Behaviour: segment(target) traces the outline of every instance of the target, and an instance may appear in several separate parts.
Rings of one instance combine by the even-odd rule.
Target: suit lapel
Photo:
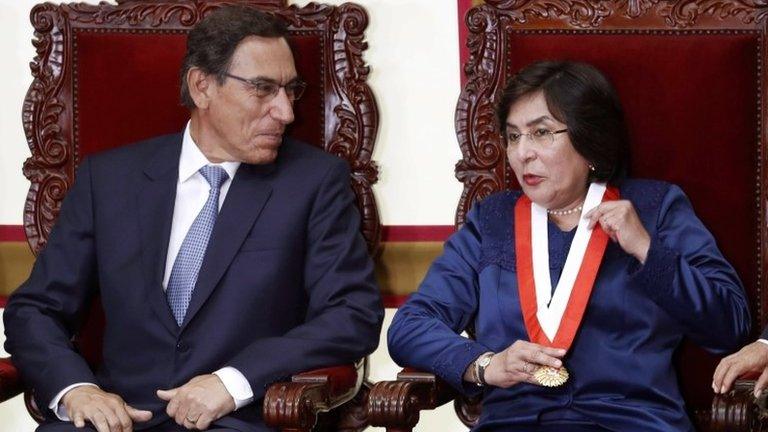
[[[217,218],[199,274],[195,288],[182,325],[182,330],[186,327],[208,298],[231,263],[248,234],[270,196],[272,190],[268,178],[274,168],[272,164],[259,166],[242,164],[238,170]]]
[[[142,263],[146,287],[149,291],[148,296],[150,304],[160,320],[174,335],[178,333],[178,328],[166,299],[162,283],[174,209],[182,135],[175,135],[159,150],[145,168],[136,204],[139,211],[142,251]]]

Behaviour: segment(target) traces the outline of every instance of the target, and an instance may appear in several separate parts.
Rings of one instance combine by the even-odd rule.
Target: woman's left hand
[[[632,203],[627,200],[616,200],[602,203],[583,216],[590,220],[588,228],[592,228],[598,223],[614,242],[618,243],[623,250],[637,259],[644,264],[650,247],[650,236],[642,224]]]

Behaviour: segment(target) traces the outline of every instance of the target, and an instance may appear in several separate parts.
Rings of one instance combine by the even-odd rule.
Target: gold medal
[[[534,378],[540,385],[548,387],[556,387],[562,385],[567,382],[569,375],[568,371],[564,367],[558,368],[547,366],[541,366],[534,371],[533,376]]]

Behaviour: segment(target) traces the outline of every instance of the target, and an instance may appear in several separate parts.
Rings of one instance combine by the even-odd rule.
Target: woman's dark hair
[[[520,99],[542,91],[549,110],[559,122],[566,124],[571,141],[576,151],[596,169],[590,172],[590,180],[614,182],[626,176],[629,163],[629,151],[628,136],[622,108],[614,88],[601,72],[589,64],[567,61],[543,61],[531,64],[519,71],[509,82],[504,90],[497,108],[497,115],[502,135],[505,133],[506,121],[510,108]]]
[[[188,36],[186,53],[182,65],[180,73],[181,85],[181,103],[189,109],[195,109],[195,104],[191,97],[186,77],[189,70],[193,67],[197,67],[207,74],[215,74],[219,83],[223,83],[234,53],[237,47],[242,40],[250,36],[256,36],[272,38],[279,38],[286,37],[287,31],[286,25],[279,19],[250,7],[244,6],[222,6],[207,16],[191,30]]]

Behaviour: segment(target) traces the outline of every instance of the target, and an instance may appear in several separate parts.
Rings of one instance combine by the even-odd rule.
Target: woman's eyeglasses
[[[528,133],[510,132],[506,133],[506,138],[508,145],[515,145],[519,144],[523,136],[526,136],[534,143],[541,146],[550,145],[554,142],[554,135],[567,132],[567,129],[564,129],[553,131],[541,128]]]

